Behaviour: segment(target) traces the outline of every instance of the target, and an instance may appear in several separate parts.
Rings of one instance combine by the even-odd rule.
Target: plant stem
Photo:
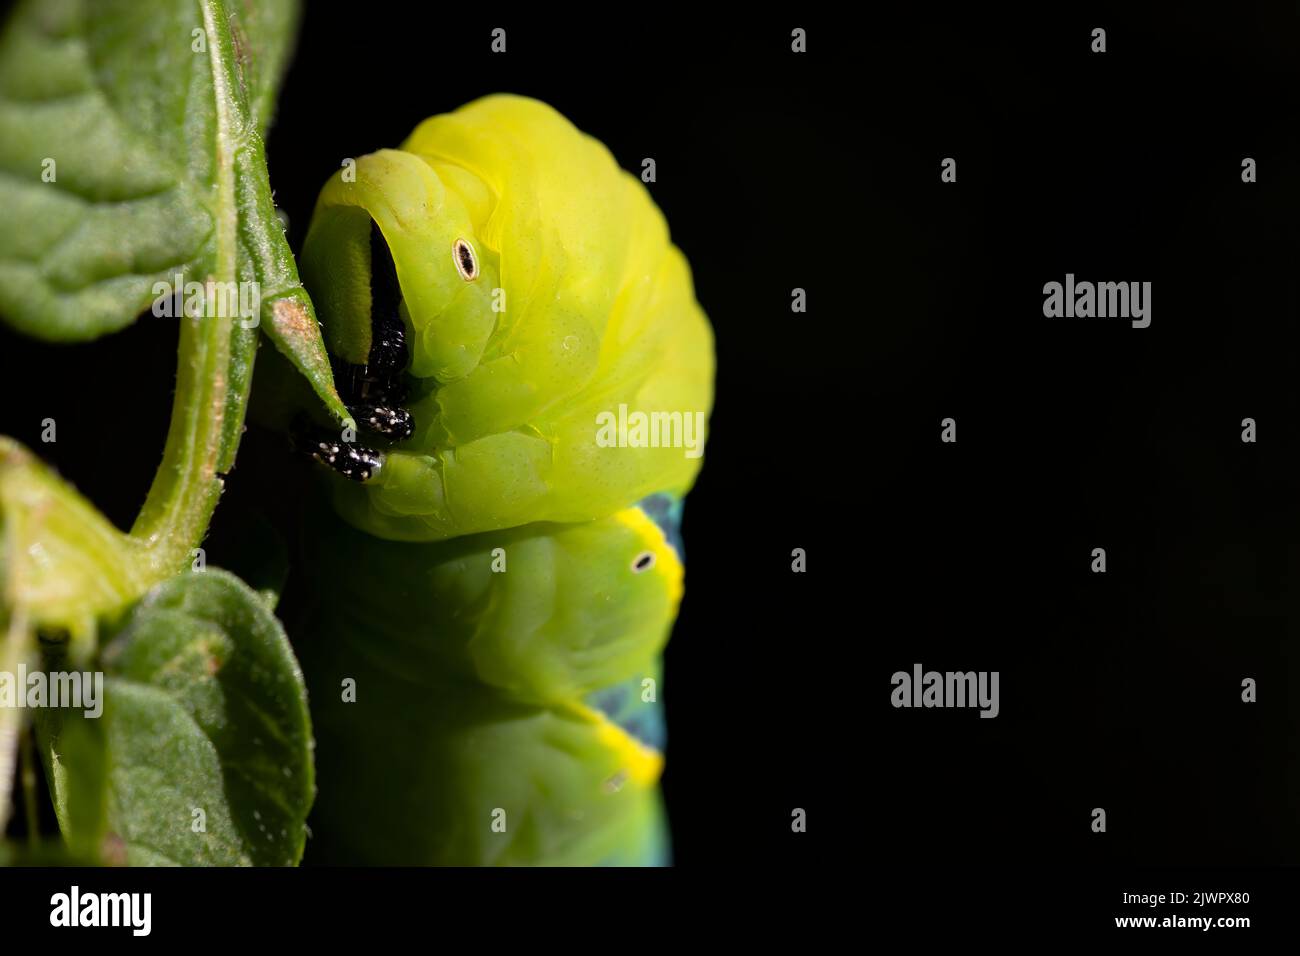
[[[232,356],[233,317],[227,313],[211,316],[184,317],[180,336],[176,391],[163,459],[131,535],[142,544],[150,579],[160,580],[184,567],[205,533],[224,485],[218,471],[227,414],[243,417],[244,403],[230,401],[231,358],[250,359],[256,336],[239,337],[239,348],[251,352],[249,356]],[[228,19],[220,0],[204,0],[202,5],[215,101],[214,155],[216,175],[214,204],[215,232],[214,270],[209,282],[232,283],[237,279],[238,205],[235,182],[235,153],[242,135],[231,109],[230,77],[222,54],[229,51]],[[208,285],[208,300],[212,302],[212,285]]]

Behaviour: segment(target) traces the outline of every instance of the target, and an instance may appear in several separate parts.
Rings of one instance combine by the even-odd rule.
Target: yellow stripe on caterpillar
[[[652,573],[660,576],[666,581],[670,600],[675,611],[683,594],[684,567],[676,551],[667,540],[661,528],[639,507],[630,507],[617,512],[613,517],[632,531],[642,543],[644,550],[632,558],[632,569],[634,573]],[[648,565],[643,559],[648,555],[651,559]]]

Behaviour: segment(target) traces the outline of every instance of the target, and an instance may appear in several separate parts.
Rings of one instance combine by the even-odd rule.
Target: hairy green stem
[[[178,355],[177,387],[163,459],[131,535],[142,543],[150,579],[160,580],[182,568],[203,537],[224,485],[218,471],[229,398],[233,322],[230,314],[183,318]],[[242,130],[238,129],[231,107],[230,79],[220,54],[229,47],[228,19],[220,0],[204,0],[203,10],[215,99],[215,240],[214,273],[209,282],[230,283],[237,279],[238,212],[234,160]],[[243,404],[235,409],[242,419]]]

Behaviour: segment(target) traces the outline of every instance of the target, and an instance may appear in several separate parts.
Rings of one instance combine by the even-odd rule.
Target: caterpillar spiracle
[[[684,587],[678,530],[682,498],[696,479],[713,392],[713,333],[695,296],[689,267],[642,182],[620,169],[609,152],[544,103],[498,94],[422,122],[398,149],[381,149],[342,168],[323,186],[302,251],[302,276],[317,308],[339,388],[358,425],[354,443],[315,433],[309,449],[327,468],[331,509],[306,532],[319,599],[296,642],[307,675],[317,736],[318,790],[311,851],[318,861],[379,864],[655,864],[667,861],[668,847],[658,786],[664,752],[659,663]],[[699,446],[625,434],[611,442],[608,424],[623,408]]]

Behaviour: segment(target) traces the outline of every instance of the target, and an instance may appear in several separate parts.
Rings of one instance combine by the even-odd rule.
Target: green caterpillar
[[[681,502],[700,468],[699,451],[681,447],[680,423],[705,422],[713,402],[713,333],[695,297],[689,268],[643,185],[551,107],[519,96],[491,96],[422,123],[398,150],[380,150],[342,168],[322,189],[301,256],[302,273],[322,321],[340,389],[366,438],[350,442],[317,435],[310,450],[336,473],[329,476],[333,511],[311,525],[307,544],[320,594],[309,624],[296,640],[312,695],[319,782],[311,851],[317,860],[385,864],[645,864],[666,862],[668,849],[658,791],[663,745],[658,661],[681,599],[683,574],[677,531]],[[655,432],[610,439],[608,423],[620,409],[655,416]]]

